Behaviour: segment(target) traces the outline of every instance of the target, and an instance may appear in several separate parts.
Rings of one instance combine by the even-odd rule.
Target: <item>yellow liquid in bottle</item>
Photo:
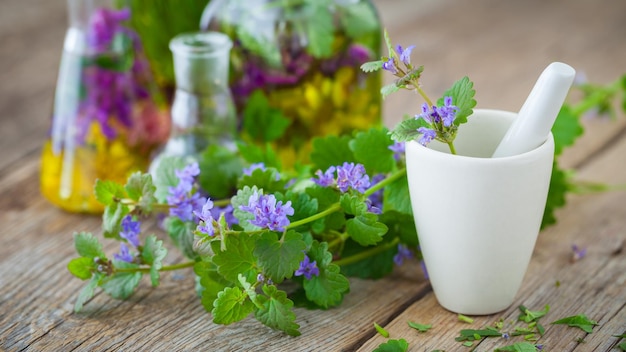
[[[109,180],[124,184],[128,176],[135,171],[146,171],[148,164],[148,157],[144,154],[137,153],[124,142],[125,138],[121,135],[112,140],[108,140],[100,131],[99,126],[95,123],[90,126],[90,131],[85,143],[71,149],[65,148],[55,154],[51,140],[46,141],[43,147],[41,167],[41,181],[40,185],[42,194],[52,203],[67,211],[85,213],[102,213],[105,207],[96,200],[94,193],[94,187],[96,179]]]

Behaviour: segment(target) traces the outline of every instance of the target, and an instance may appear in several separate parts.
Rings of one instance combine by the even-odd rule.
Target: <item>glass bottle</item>
[[[308,159],[311,139],[316,136],[339,135],[381,124],[381,78],[379,74],[366,74],[359,69],[362,64],[380,58],[381,25],[376,9],[370,0],[212,0],[203,13],[201,28],[226,33],[235,42],[231,55],[231,69],[230,86],[234,95],[243,139],[262,143],[272,142],[286,166]],[[264,117],[280,111],[285,119],[265,119],[276,126],[287,125],[283,135],[268,141],[268,134],[254,132],[258,129],[268,128],[262,121],[246,122],[257,111],[264,108],[262,104],[269,105]],[[245,127],[252,126],[252,131]]]
[[[235,109],[231,93],[228,86],[229,54],[233,44],[227,35],[215,32],[196,32],[177,35],[171,40],[170,45],[173,57],[176,85],[171,111],[172,125],[169,139],[162,150],[153,161],[149,170],[156,179],[158,166],[163,158],[172,156],[183,157],[191,161],[197,161],[200,153],[213,144],[234,148],[234,140],[236,129]]]
[[[51,125],[48,137],[43,146],[41,168],[41,192],[52,203],[66,210],[75,212],[98,213],[104,209],[96,200],[93,191],[95,179],[108,180],[124,183],[130,172],[147,169],[152,151],[165,141],[169,133],[169,114],[165,106],[161,106],[138,36],[124,24],[131,16],[129,8],[115,9],[112,0],[68,0],[69,27],[66,33],[55,93]]]

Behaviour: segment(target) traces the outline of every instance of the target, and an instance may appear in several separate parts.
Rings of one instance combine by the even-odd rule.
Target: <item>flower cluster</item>
[[[131,215],[126,215],[121,222],[121,227],[122,229],[119,234],[121,238],[125,239],[130,245],[136,249],[138,248],[140,244],[139,240],[140,226],[140,221],[134,220]],[[130,249],[125,242],[120,242],[120,253],[113,256],[117,260],[128,262],[133,262],[134,258],[134,254],[131,254]]]
[[[366,173],[363,165],[359,164],[344,162],[344,164],[340,166],[332,166],[323,172],[319,170],[315,173],[318,178],[313,178],[313,182],[323,187],[328,187],[336,185],[341,192],[345,194],[350,188],[360,193],[364,193],[366,189],[370,187],[370,181],[369,177]]]
[[[283,205],[282,201],[277,201],[275,195],[263,195],[258,192],[254,192],[249,198],[247,207],[246,205],[239,206],[241,210],[254,214],[254,219],[250,220],[251,224],[274,231],[284,232],[286,228],[290,223],[290,220],[286,217],[294,214],[294,210],[291,205],[291,201],[288,201]]]
[[[191,163],[181,170],[176,170],[175,173],[179,180],[178,185],[174,187],[169,187],[167,201],[170,206],[169,215],[178,217],[184,221],[190,221],[194,220],[194,214],[204,214],[202,209],[206,203],[206,199],[197,192],[192,191],[195,177],[199,175],[200,171],[197,163]]]
[[[390,43],[386,32],[385,37],[387,42],[388,56],[378,61],[369,62],[361,66],[362,70],[369,72],[376,71],[381,69],[389,72],[398,78],[392,83],[381,89],[381,93],[385,96],[401,89],[414,90],[426,101],[422,106],[422,113],[415,115],[415,119],[402,121],[391,133],[392,138],[398,142],[403,142],[417,139],[420,144],[425,146],[434,139],[447,144],[450,148],[451,153],[456,154],[453,142],[460,124],[466,122],[466,118],[472,113],[471,108],[477,103],[473,99],[474,94],[473,85],[467,77],[455,82],[454,86],[445,93],[443,98],[439,100],[436,106],[421,88],[420,81],[424,66],[415,67],[411,62],[411,52],[415,47],[414,45],[404,48],[398,44],[394,49]]]

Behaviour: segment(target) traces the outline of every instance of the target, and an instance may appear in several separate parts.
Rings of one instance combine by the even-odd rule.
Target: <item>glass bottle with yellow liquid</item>
[[[109,180],[124,183],[131,172],[147,170],[152,152],[168,138],[170,121],[168,109],[155,90],[148,63],[143,54],[139,37],[125,25],[131,14],[127,8],[115,9],[112,0],[67,0],[70,24],[66,33],[55,95],[51,126],[48,137],[43,147],[41,169],[41,192],[48,200],[63,209],[74,212],[99,213],[104,209],[96,200],[93,191],[96,179]]]

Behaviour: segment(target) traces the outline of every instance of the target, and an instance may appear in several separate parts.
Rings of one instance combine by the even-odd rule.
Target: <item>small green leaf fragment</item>
[[[410,321],[408,322],[408,326],[419,331],[420,332],[426,332],[432,328],[432,325],[430,324],[421,324]]]
[[[87,301],[93,297],[95,289],[99,285],[102,278],[102,274],[95,274],[87,284],[87,285],[82,288],[78,296],[74,306],[74,311],[77,313],[81,311],[84,305]]]
[[[373,352],[406,352],[408,349],[408,342],[404,339],[391,339],[386,342],[379,345]]]
[[[134,172],[128,179],[125,188],[129,198],[137,202],[138,205],[144,210],[149,212],[152,208],[152,205],[158,201],[155,196],[156,188],[153,183],[151,175],[138,172]]]
[[[462,344],[462,345],[466,347],[470,347],[473,346],[473,342],[469,341],[465,342]]]
[[[378,324],[375,321],[373,324],[378,333],[382,336],[386,338],[389,338],[389,332],[382,327]]]
[[[102,181],[104,180],[97,179],[94,188],[95,198],[102,204],[106,206],[126,197],[126,193],[123,186],[113,181],[108,180]]]
[[[550,324],[562,324],[567,325],[570,327],[576,327],[588,333],[592,333],[593,327],[599,325],[596,321],[591,320],[583,314],[579,314],[579,315],[567,317],[553,322]]]
[[[361,65],[361,70],[367,73],[374,72],[379,70],[382,69],[383,63],[382,59],[377,61],[367,62]]]
[[[517,308],[519,309],[521,313],[518,317],[518,320],[521,321],[528,323],[536,322],[538,319],[544,316],[548,313],[550,309],[549,305],[546,305],[543,310],[539,311],[532,311],[522,305],[521,305]]]
[[[502,347],[498,348],[495,349],[494,352],[535,352],[538,350],[536,346],[536,345],[533,344],[528,342],[519,342],[512,345]]]
[[[458,320],[462,322],[470,324],[474,322],[474,319],[471,318],[462,314],[458,314]]]

